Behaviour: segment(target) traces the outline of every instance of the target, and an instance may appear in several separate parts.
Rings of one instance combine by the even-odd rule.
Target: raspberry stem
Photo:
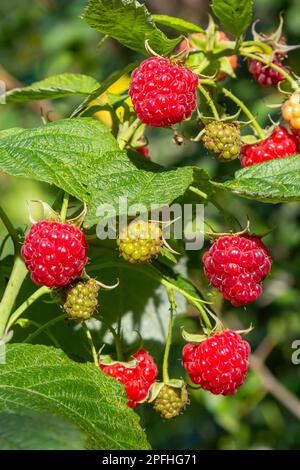
[[[66,319],[66,315],[64,314],[54,318],[43,325],[35,331],[29,335],[21,342],[25,343],[29,343],[36,337],[44,331],[46,330],[50,327],[61,321]]]
[[[300,88],[298,84],[286,70],[278,66],[272,62],[265,59],[257,55],[250,53],[248,53],[241,51],[241,55],[247,58],[259,61],[260,62],[273,69],[279,73],[289,82],[294,91],[299,91]]]
[[[225,88],[222,87],[221,90],[225,96],[229,98],[238,105],[240,109],[244,112],[246,116],[250,119],[252,127],[256,130],[257,134],[260,139],[264,139],[265,135],[263,130],[259,124],[254,116],[246,105],[238,98],[231,92]]]
[[[124,129],[120,128],[117,138],[117,140],[119,144],[120,149],[124,149],[136,131],[138,127],[142,124],[139,118],[136,118],[132,124],[128,127]]]
[[[200,83],[199,82],[198,87],[199,91],[202,93],[206,100],[213,114],[214,118],[218,121],[220,120],[220,117],[216,107],[210,95]]]
[[[19,240],[17,232],[14,227],[6,213],[2,207],[0,205],[0,218],[2,221],[9,234],[12,239],[14,247],[15,252],[17,252],[19,249]]]
[[[63,201],[60,214],[61,222],[63,222],[63,224],[66,220],[68,207],[69,201],[69,194],[65,192],[64,193]]]
[[[85,334],[89,344],[91,351],[94,363],[98,368],[99,366],[99,364],[97,352],[93,342],[92,336],[90,331],[85,321],[82,324],[82,328]]]
[[[163,362],[163,382],[165,383],[169,383],[168,364],[169,355],[172,339],[173,319],[176,306],[174,297],[174,293],[173,289],[167,288],[167,291],[170,303],[170,313],[166,343],[165,348]]]
[[[42,286],[42,287],[38,289],[19,306],[10,317],[7,324],[5,332],[6,335],[9,331],[9,330],[22,314],[38,299],[42,296],[47,294],[51,292],[51,289],[45,286]]]
[[[202,198],[207,199],[208,199],[208,195],[202,191],[195,187],[191,185],[190,187],[189,185],[189,190],[193,192]]]
[[[0,304],[0,338],[2,338],[4,334],[7,322],[14,304],[24,280],[28,272],[22,259],[18,253],[15,257],[14,263],[10,277]]]

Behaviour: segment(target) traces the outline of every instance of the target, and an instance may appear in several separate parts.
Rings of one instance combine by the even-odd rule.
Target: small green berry
[[[100,287],[99,283],[94,279],[90,279],[86,281],[80,281],[68,287],[65,292],[65,301],[63,307],[65,311],[68,315],[70,319],[84,320],[88,319],[92,316],[96,309],[98,305],[98,294]]]
[[[154,409],[160,413],[161,417],[167,419],[171,419],[176,417],[183,411],[186,406],[188,402],[188,394],[187,389],[185,384],[180,388],[175,388],[168,385],[164,385],[161,389],[154,403]]]
[[[117,239],[117,243],[119,247],[120,253],[125,260],[131,263],[143,263],[150,262],[159,255],[160,249],[163,243],[162,236],[162,232],[158,224],[154,222],[149,222],[141,220],[135,220],[128,225],[122,228]]]
[[[214,153],[219,160],[230,161],[238,158],[241,146],[240,128],[237,123],[230,122],[216,121],[212,121],[206,126],[202,135],[202,141],[205,147],[210,151]]]

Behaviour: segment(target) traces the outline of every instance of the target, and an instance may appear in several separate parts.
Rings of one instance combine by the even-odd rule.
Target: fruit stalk
[[[238,105],[240,109],[244,112],[246,116],[250,119],[252,127],[256,130],[257,134],[260,139],[264,139],[265,135],[263,130],[259,124],[258,123],[254,116],[246,105],[238,98],[231,92],[227,89],[223,87],[222,86],[221,90],[225,96],[229,98]]]
[[[168,383],[169,379],[168,368],[168,363],[169,355],[172,339],[173,319],[176,306],[174,298],[174,293],[173,289],[168,288],[167,291],[170,303],[170,313],[166,343],[165,348],[163,362],[163,379],[164,383]]]
[[[210,95],[209,94],[201,84],[199,82],[198,87],[199,91],[202,93],[206,100],[213,114],[213,116],[218,122],[220,119],[220,117],[216,107]]]
[[[19,254],[16,254],[12,271],[2,299],[0,305],[0,338],[2,338],[4,334],[6,327],[7,322],[21,287],[24,280],[27,274],[27,270],[23,261]]]
[[[6,334],[10,331],[9,330],[22,314],[38,299],[42,296],[47,294],[51,292],[51,291],[52,290],[45,286],[42,286],[42,287],[38,289],[19,306],[10,317],[7,324],[5,331],[5,335]]]

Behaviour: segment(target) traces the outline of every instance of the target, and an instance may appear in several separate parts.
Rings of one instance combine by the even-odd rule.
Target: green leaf
[[[103,204],[112,205],[116,215],[126,214],[126,208],[119,205],[119,196],[127,197],[128,207],[132,204],[143,204],[148,211],[152,203],[161,206],[168,205],[184,194],[195,178],[199,187],[209,185],[207,174],[202,170],[186,167],[168,170],[148,161],[134,151],[129,157],[126,152],[120,150],[117,142],[106,127],[99,122],[90,118],[78,118],[53,122],[38,128],[23,131],[0,140],[0,169],[11,175],[30,178],[53,184],[79,199],[86,202],[88,207],[87,225],[93,225],[103,218],[114,215],[114,211],[103,214],[97,214],[98,207]]]
[[[91,363],[82,364],[71,361],[62,351],[54,348],[40,345],[13,344],[8,346],[5,366],[0,364],[0,411],[20,414],[26,410],[46,413],[58,416],[72,423],[87,436],[87,449],[142,449],[149,448],[145,435],[139,425],[139,418],[127,405],[123,386],[102,372]]]
[[[247,29],[251,23],[252,19],[253,0],[213,0],[212,7],[213,11],[216,16],[220,21],[225,32],[229,32],[238,37],[242,35]]]
[[[151,47],[156,53],[165,55],[171,52],[182,38],[168,39],[163,32],[158,29],[145,5],[140,3],[136,0],[90,0],[83,16],[83,18],[90,26],[98,31],[115,39],[127,47],[143,54],[146,52],[144,44],[147,39]]]
[[[42,414],[34,412],[23,414],[0,413],[0,450],[84,450],[85,435],[72,424],[56,416],[46,414]]]
[[[235,179],[229,181],[219,186],[243,197],[259,201],[272,203],[289,202],[300,202],[300,155],[297,156],[277,159],[254,165],[248,167],[239,171],[235,175]]]
[[[163,25],[176,30],[177,31],[187,33],[205,33],[205,31],[200,27],[199,26],[184,20],[180,18],[173,17],[166,15],[152,15],[152,20],[156,23]]]
[[[76,95],[86,96],[92,93],[95,89],[99,87],[99,83],[93,78],[87,75],[64,73],[66,74],[55,75],[22,88],[16,88],[7,92],[5,97],[6,99],[6,103],[29,102],[27,101],[60,98],[67,96]]]

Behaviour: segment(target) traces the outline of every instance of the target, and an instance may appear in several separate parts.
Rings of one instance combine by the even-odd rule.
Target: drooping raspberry
[[[183,385],[182,388],[175,388],[168,385],[164,385],[161,389],[154,403],[154,409],[159,412],[162,417],[166,419],[171,419],[177,417],[183,410],[186,406],[188,401],[188,394],[187,390],[186,385]]]
[[[134,367],[130,367],[123,363],[115,363],[111,365],[106,365],[100,364],[101,370],[123,384],[124,384],[126,393],[128,400],[128,407],[135,408],[139,402],[145,399],[151,386],[156,378],[158,372],[157,367],[151,355],[143,349],[140,350],[132,356],[137,360],[137,365]]]
[[[198,84],[198,78],[189,68],[182,66],[172,64],[168,58],[152,57],[141,63],[139,67],[132,74],[129,92],[136,112],[141,121],[145,124],[156,127],[171,126],[184,120],[190,117],[193,111],[196,107],[196,91]]]
[[[263,86],[276,85],[282,81],[286,78],[276,70],[264,64],[257,60],[249,59],[248,62],[248,67],[249,71],[253,76],[258,83]],[[273,60],[272,63],[277,66],[281,68],[282,70],[287,71],[285,67],[281,63],[281,62],[277,60]]]
[[[300,134],[300,93],[293,93],[284,103],[282,107],[282,116],[285,121],[289,124],[292,130],[295,134],[299,136]]]
[[[63,307],[70,319],[76,319],[85,320],[91,317],[95,311],[98,305],[98,295],[100,287],[99,283],[94,279],[90,279],[86,281],[80,281],[71,286],[67,288],[65,295],[66,295],[65,301]]]
[[[223,236],[217,239],[209,250],[203,254],[204,273],[214,287],[218,289],[226,300],[230,301],[233,306],[238,306],[250,303],[257,299],[262,293],[261,281],[267,276],[270,270],[272,261],[271,256],[269,252],[261,240],[256,237],[250,237],[232,235],[228,236]]]
[[[160,249],[163,243],[161,230],[157,223],[153,222],[148,222],[141,220],[133,220],[128,226],[124,226],[120,231],[117,243],[119,247],[120,253],[125,260],[131,263],[145,263],[150,261],[157,257],[160,251]]]
[[[244,382],[248,367],[248,358],[250,351],[250,347],[249,343],[241,338],[239,334],[231,330],[225,330],[220,333],[215,334],[199,344],[187,343],[183,349],[183,364],[192,382],[198,385],[214,394],[231,395],[235,393],[240,385]]]
[[[270,160],[292,156],[297,154],[299,149],[299,143],[297,137],[291,134],[283,127],[278,127],[273,132],[271,136],[264,140],[256,144],[248,145],[243,146],[241,154],[241,164],[245,167],[255,164],[261,163]]]
[[[239,155],[241,143],[240,134],[240,130],[238,124],[232,123],[228,123],[220,121],[212,121],[206,126],[202,135],[202,141],[204,145],[207,149],[215,154],[218,159],[225,161],[230,161],[236,159]]]
[[[144,145],[146,146],[139,147],[135,150],[144,156],[147,160],[151,160],[151,157],[149,153],[149,149],[148,145]]]
[[[88,261],[87,255],[88,245],[85,236],[81,230],[70,224],[66,223],[46,221],[47,220],[34,223],[25,239],[21,252],[32,279],[36,284],[54,288],[66,286],[81,275],[84,267]]]

